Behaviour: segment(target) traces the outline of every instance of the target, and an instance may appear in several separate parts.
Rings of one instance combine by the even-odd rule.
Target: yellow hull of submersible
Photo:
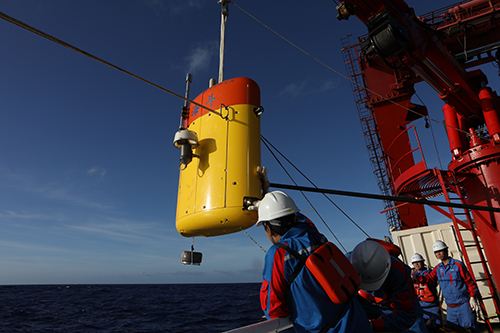
[[[215,236],[239,231],[253,225],[257,219],[257,213],[244,208],[244,197],[262,198],[261,185],[257,170],[260,165],[260,124],[259,117],[255,111],[260,105],[260,91],[258,86],[253,80],[246,78],[237,78],[224,81],[202,92],[194,101],[218,112],[213,113],[191,103],[186,128],[197,133],[199,146],[193,150],[194,156],[191,162],[180,167],[180,174],[176,218],[176,230],[185,237],[202,236]]]

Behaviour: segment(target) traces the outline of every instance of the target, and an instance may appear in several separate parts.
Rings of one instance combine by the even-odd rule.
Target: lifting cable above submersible
[[[174,91],[130,71],[71,44],[61,39],[40,30],[5,13],[0,11],[0,19],[1,19],[55,43],[101,63],[136,79],[183,100],[187,100],[184,96]],[[323,61],[306,50],[293,42],[275,30],[251,13],[240,6],[234,1],[231,3],[246,15],[300,52],[328,70],[349,81],[352,82],[352,79],[327,64]],[[401,104],[391,100],[387,100],[388,102],[398,106],[407,111],[423,117],[424,115]],[[220,112],[205,106],[192,100],[187,101],[212,113],[220,114]],[[470,136],[470,133],[459,128],[444,124],[447,127],[452,128],[461,132],[466,136]],[[431,121],[443,124],[442,121],[428,117]],[[366,90],[375,95],[380,96],[377,92],[368,89]]]
[[[159,84],[145,78],[126,69],[116,65],[104,59],[71,44],[59,38],[44,32],[5,13],[0,11],[0,18],[23,29],[33,33],[55,43],[78,53],[121,72],[127,75],[183,100],[187,100],[185,97]],[[334,73],[348,81],[353,82],[351,78],[330,66],[320,59],[308,51],[293,42],[272,28],[257,17],[240,6],[233,0],[233,4],[246,15],[300,52],[328,70]],[[389,103],[396,105],[407,111],[423,117],[426,115],[420,113],[392,100],[388,100],[376,92],[366,88],[371,93],[382,98]],[[469,137],[470,133],[461,129],[443,123],[442,121],[428,117],[429,120],[442,124],[446,127],[451,128],[463,133],[465,136]],[[212,113],[221,114],[221,112],[212,109],[202,104],[189,99],[187,101]]]

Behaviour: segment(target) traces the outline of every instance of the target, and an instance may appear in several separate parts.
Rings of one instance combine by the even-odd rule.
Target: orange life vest
[[[290,283],[295,279],[302,268],[308,269],[334,304],[342,304],[348,302],[357,293],[361,280],[359,275],[350,262],[338,248],[332,242],[326,242],[319,247],[312,253],[308,256],[302,255],[281,243],[275,244],[279,247],[283,248],[293,256],[301,261],[302,265],[293,272]]]
[[[429,284],[427,284],[419,283],[415,281],[414,284],[414,288],[416,293],[419,300],[424,302],[433,303],[437,301],[437,292],[435,287],[429,286]]]

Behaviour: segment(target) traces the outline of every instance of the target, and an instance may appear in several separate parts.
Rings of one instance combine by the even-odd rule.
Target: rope
[[[261,135],[261,138],[265,144],[268,144],[283,158],[298,172],[310,183],[313,187],[318,188],[316,184],[306,175],[289,159],[282,153],[270,142],[265,137]],[[331,197],[323,193],[323,196],[338,210],[353,224],[364,234],[369,238],[371,237],[359,224],[337,204],[336,204]]]
[[[59,45],[65,47],[103,64],[154,87],[160,90],[183,100],[185,100],[210,112],[221,115],[220,113],[214,110],[192,100],[188,99],[181,95],[171,90],[143,77],[116,65],[104,59],[68,43],[54,36],[44,32],[38,29],[12,17],[3,12],[0,12],[0,18],[19,27],[42,37]],[[234,5],[245,14],[286,42],[322,66],[347,80],[353,82],[351,78],[336,70],[291,41],[276,31],[252,14],[244,9],[233,1]],[[380,97],[389,102],[411,112],[423,117],[424,115],[414,110],[408,108],[396,102],[389,100],[377,93],[367,88],[364,88],[369,92]],[[468,132],[445,124],[445,126],[452,128],[464,133],[467,136],[471,136]],[[442,123],[432,118],[428,118],[432,121]]]
[[[436,141],[435,135],[432,124],[428,122],[427,121],[430,117],[427,115],[426,117],[426,124],[428,124],[431,131],[432,138],[434,147],[438,160],[440,168],[441,169],[443,169],[443,167]],[[417,98],[424,106],[426,105],[424,101],[420,97],[416,92],[415,94]]]
[[[354,83],[354,80],[348,76],[332,67],[311,53],[295,43],[268,25],[260,19],[253,14],[243,8],[234,1],[233,2],[234,6],[235,6],[242,12],[250,18],[266,29],[285,42],[306,56],[310,58],[321,66],[330,71],[350,82]],[[400,107],[405,110],[420,116],[421,117],[425,117],[425,115],[417,111],[411,109],[399,103],[392,100],[386,98],[380,94],[370,89],[365,87],[365,90],[383,99],[383,100]],[[445,124],[445,126],[449,127],[464,133],[465,135],[470,136],[468,132],[459,128],[456,128]],[[429,117],[430,120],[441,124],[441,121]]]
[[[303,191],[300,191],[305,200],[306,200],[311,207],[318,216],[325,226],[328,229],[335,239],[345,252],[347,252],[346,248],[344,247],[342,243],[336,235],[331,229],[326,222],[319,212],[308,198]],[[281,162],[271,149],[266,141],[263,141],[264,144],[269,151],[276,160],[277,162],[288,176],[291,180],[296,186],[298,185],[293,178],[290,173],[289,173]]]
[[[220,113],[188,98],[156,83],[119,66],[116,65],[104,59],[79,48],[54,36],[44,32],[10,16],[3,12],[0,12],[0,18],[23,29],[31,32],[46,39],[94,60],[105,65],[154,87],[162,91],[200,107],[214,113],[219,114]]]
[[[242,230],[247,237],[255,244],[264,252],[267,252],[265,248],[254,239],[246,230]]]

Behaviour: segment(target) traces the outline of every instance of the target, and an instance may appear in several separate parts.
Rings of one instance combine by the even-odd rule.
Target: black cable
[[[278,149],[268,140],[263,136],[261,134],[261,137],[264,143],[267,142],[272,148],[278,152],[282,158],[283,158],[298,172],[313,186],[316,188],[318,188],[316,184],[306,175],[289,159]],[[324,193],[323,192],[323,196],[338,210],[352,223],[362,232],[369,238],[371,237],[358,223],[337,204],[333,201],[333,199]]]
[[[429,121],[428,123],[428,119],[430,119],[429,115],[427,115],[425,120],[429,127],[431,131],[432,138],[435,151],[437,155],[438,160],[440,167],[440,169],[443,169],[443,167],[440,156],[433,128],[432,124]],[[427,106],[426,105],[420,96],[415,92],[415,95],[420,102],[421,102],[423,106]]]
[[[308,198],[303,191],[300,191],[302,195],[321,220],[326,227],[328,229],[335,239],[345,252],[348,252],[339,239],[331,229],[326,222],[319,212]],[[296,186],[298,185],[295,181],[291,175],[272,150],[266,141],[263,141],[264,144],[269,151],[281,167],[291,180]]]
[[[0,18],[26,30],[31,32],[55,43],[72,50],[96,61],[119,71],[125,74],[148,84],[162,91],[172,95],[214,113],[218,114],[220,113],[203,105],[187,98],[182,95],[175,92],[143,77],[133,73],[106,60],[70,44],[54,36],[44,32],[10,16],[0,11]]]
[[[354,83],[352,77],[350,77],[338,70],[329,65],[319,58],[310,52],[286,37],[263,21],[255,15],[242,7],[237,3],[233,0],[233,5],[250,18],[282,40],[297,50],[304,55],[310,58],[319,65],[352,83]],[[405,110],[409,112],[417,115],[423,118],[425,115],[391,99],[389,99],[377,92],[364,86],[364,89],[372,94],[381,98],[381,100],[392,104],[400,107]],[[466,131],[462,129],[453,127],[445,124],[446,127],[449,127],[465,134],[463,135],[469,136],[470,134]],[[437,123],[441,123],[441,121],[429,117],[430,120]]]
[[[0,12],[0,18],[33,33],[62,46],[70,49],[119,71],[174,96],[191,103],[216,114],[222,114],[214,110],[192,100],[186,98],[182,95],[175,92],[156,83],[131,72],[112,63],[104,59],[90,53],[68,43],[54,36],[40,30],[10,16],[3,12]],[[258,18],[234,2],[235,6],[248,16],[299,51],[305,55],[312,58],[317,63],[347,80],[352,81],[352,79],[328,65],[324,62],[288,39],[273,29]],[[385,99],[383,96],[367,88],[364,88],[369,92],[383,98],[390,103],[397,105],[410,112],[423,116],[423,115],[394,101]],[[464,133],[464,135],[469,136],[468,132],[461,129],[452,127],[457,130]],[[439,122],[439,121],[429,117],[431,121]],[[445,126],[449,127],[446,123]]]
[[[330,189],[326,189],[314,187],[297,186],[293,185],[274,183],[270,183],[269,186],[276,188],[294,190],[318,193],[325,193],[344,196],[381,200],[387,200],[434,206],[440,206],[465,209],[490,212],[491,213],[500,213],[500,208],[474,205],[453,203],[415,198],[402,196],[394,196],[349,191]]]

